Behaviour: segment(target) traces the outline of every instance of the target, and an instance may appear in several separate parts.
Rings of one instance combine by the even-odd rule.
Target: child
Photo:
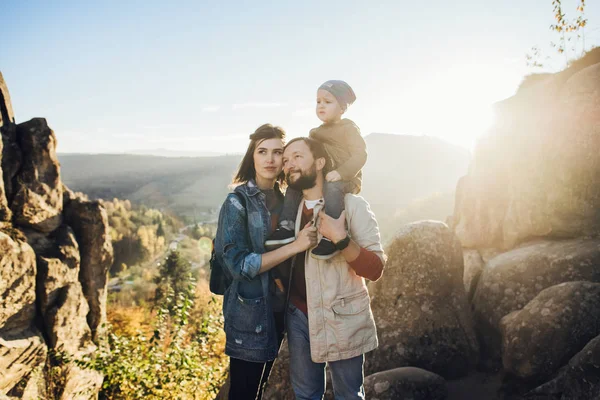
[[[349,193],[359,193],[361,189],[362,169],[367,159],[366,144],[361,136],[359,128],[349,119],[341,119],[347,108],[355,101],[356,97],[352,89],[346,82],[339,80],[331,80],[324,83],[318,88],[316,114],[323,124],[311,130],[309,136],[323,143],[330,157],[334,170],[327,173],[326,178],[324,199],[325,203],[325,212],[330,216],[337,219],[344,209],[344,194]],[[265,243],[266,247],[280,246],[291,242],[295,239],[294,232],[294,224],[302,194],[295,190],[288,188],[285,195],[283,212],[280,217],[279,228],[275,230]],[[328,259],[332,257],[338,252],[335,246],[330,240],[323,238],[311,252],[311,256],[318,259]]]

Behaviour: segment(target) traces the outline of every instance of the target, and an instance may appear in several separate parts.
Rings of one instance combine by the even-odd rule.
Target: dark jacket
[[[278,343],[270,293],[271,273],[258,274],[262,260],[262,255],[265,251],[264,243],[271,230],[270,214],[266,206],[264,193],[261,192],[253,181],[236,187],[235,192],[246,199],[244,204],[233,194],[228,195],[221,208],[219,216],[217,235],[215,239],[215,255],[234,280],[224,294],[223,305],[224,327],[226,335],[226,354],[231,357],[254,362],[266,362],[276,358],[278,350]]]

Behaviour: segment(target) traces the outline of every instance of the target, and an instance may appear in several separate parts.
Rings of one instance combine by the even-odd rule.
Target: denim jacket
[[[262,255],[265,251],[264,243],[271,230],[270,214],[266,206],[265,196],[252,180],[235,188],[236,194],[245,198],[245,205],[235,195],[229,194],[222,205],[219,217],[217,235],[215,242],[215,254],[224,269],[234,280],[224,294],[223,303],[224,327],[226,335],[226,354],[231,357],[254,362],[266,362],[276,358],[278,351],[278,344],[269,286],[271,281],[270,272],[258,274],[262,260]]]

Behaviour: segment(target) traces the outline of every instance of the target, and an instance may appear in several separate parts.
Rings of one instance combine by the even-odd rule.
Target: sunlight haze
[[[305,135],[319,123],[314,110],[316,88],[327,79],[342,79],[351,84],[358,99],[345,115],[356,122],[364,136],[374,132],[434,136],[468,148],[493,120],[492,103],[513,95],[523,76],[534,71],[526,66],[525,54],[536,44],[552,57],[547,68],[555,71],[565,63],[548,45],[556,38],[548,28],[553,21],[551,0],[474,1],[448,2],[436,0],[427,2],[392,1],[373,3],[346,1],[288,3],[238,2],[223,3],[184,1],[171,4],[159,1],[103,2],[99,4],[71,1],[55,2],[3,2],[4,37],[0,68],[9,86],[17,122],[44,116],[59,136],[59,153],[109,153],[165,151],[195,153],[236,153],[244,151],[249,133],[266,121],[282,126],[290,137]],[[587,5],[586,49],[600,41],[600,7],[595,1]],[[562,1],[566,11],[574,13],[574,1]]]

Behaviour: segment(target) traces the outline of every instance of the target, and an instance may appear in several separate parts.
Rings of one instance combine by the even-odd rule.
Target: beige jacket
[[[307,253],[305,259],[305,264],[310,347],[312,361],[318,363],[348,359],[375,349],[378,345],[376,328],[370,305],[370,299],[364,278],[358,276],[345,260],[341,253],[326,261],[314,259]],[[377,254],[385,265],[385,255],[381,244],[379,230],[374,214],[370,210],[369,205],[362,197],[351,194],[345,194],[346,220],[350,236],[359,246]],[[296,235],[299,231],[303,203],[302,201],[296,220]],[[318,204],[314,212],[315,217],[321,208]]]

